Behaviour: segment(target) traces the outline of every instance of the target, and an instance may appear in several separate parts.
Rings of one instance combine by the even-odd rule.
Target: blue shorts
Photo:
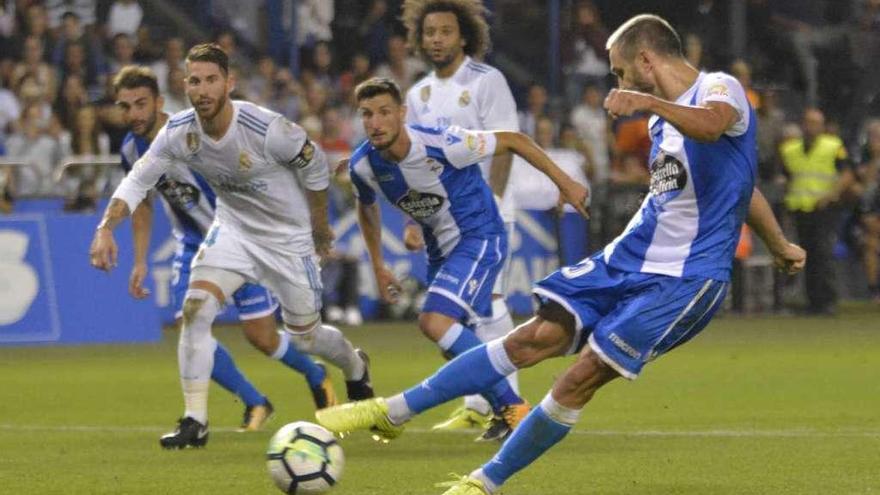
[[[576,328],[575,338],[569,353],[579,352],[587,342],[603,361],[629,380],[637,377],[645,363],[691,339],[703,329],[723,302],[729,283],[705,278],[679,278],[656,274],[621,271],[606,265],[601,252],[575,265],[561,268],[536,284],[533,293],[542,304],[554,300],[574,316]]]
[[[260,285],[245,283],[233,294],[232,298],[237,309],[240,320],[250,320],[273,314],[279,305],[277,301],[270,291]],[[180,319],[182,315],[182,306],[188,286],[191,270],[191,263],[199,248],[199,245],[179,245],[172,262],[172,280],[171,301],[175,309],[175,319]]]
[[[507,234],[490,236],[462,238],[449,254],[443,260],[429,264],[427,278],[429,286],[422,312],[437,312],[463,322],[474,322],[479,318],[489,317],[492,313],[492,293],[495,282],[504,265],[507,254]]]

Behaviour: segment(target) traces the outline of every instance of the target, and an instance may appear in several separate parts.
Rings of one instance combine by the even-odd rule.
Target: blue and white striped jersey
[[[650,190],[641,207],[623,232],[604,249],[604,258],[609,265],[625,271],[655,273],[678,277],[698,276],[724,281],[729,280],[733,256],[739,237],[740,227],[747,213],[754,185],[757,163],[756,118],[740,83],[732,76],[722,73],[700,73],[694,85],[678,98],[676,103],[686,105],[701,105],[711,101],[725,102],[734,107],[740,115],[736,124],[715,142],[703,143],[684,136],[670,124],[654,115],[649,122],[652,145],[650,156],[651,179]]]
[[[439,78],[435,69],[411,87],[406,94],[407,114],[407,123],[427,127],[445,128],[454,125],[467,129],[492,131],[497,130],[520,131],[515,100],[504,76],[497,68],[476,61],[467,56],[453,75],[448,78]],[[502,217],[508,222],[515,221],[514,182],[511,171],[511,179],[506,189],[501,208]],[[488,180],[491,160],[485,160],[480,164],[484,179]]]
[[[412,142],[408,155],[399,163],[389,162],[367,141],[355,151],[350,161],[350,175],[359,201],[364,204],[375,203],[376,192],[381,192],[386,199],[420,224],[423,230],[430,261],[442,260],[458,243],[462,237],[496,235],[504,234],[504,227],[491,190],[481,175],[479,162],[494,155],[496,139],[493,133],[469,131],[456,126],[440,129],[405,125],[400,132],[407,132]]]
[[[179,163],[169,168],[154,187],[161,197],[163,207],[171,222],[172,233],[179,242],[190,245],[197,245],[201,243],[213,220],[215,204],[215,194],[203,177],[189,168],[185,164]],[[122,165],[126,172],[130,172],[134,163],[149,150],[150,143],[142,137],[130,132],[125,136],[121,149]]]

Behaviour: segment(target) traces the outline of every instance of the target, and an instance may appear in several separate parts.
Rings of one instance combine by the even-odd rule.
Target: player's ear
[[[156,107],[155,107],[158,112],[161,112],[164,108],[164,97],[160,95],[160,96],[156,97],[155,102]]]
[[[408,105],[402,104],[400,106],[400,118],[404,121],[406,120],[407,106]]]
[[[227,94],[232,93],[236,87],[237,81],[234,73],[230,72],[227,74],[226,89]]]

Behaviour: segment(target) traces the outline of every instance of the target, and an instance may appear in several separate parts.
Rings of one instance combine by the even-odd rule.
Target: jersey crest
[[[252,162],[250,157],[245,150],[241,150],[239,156],[239,172],[246,172],[250,170],[252,166]]]
[[[200,137],[198,133],[194,132],[186,132],[186,142],[188,150],[193,154],[197,153],[200,148]]]
[[[420,91],[420,97],[423,102],[427,102],[430,98],[431,93],[431,89],[430,85],[425,85],[427,86],[422,87]]]
[[[458,104],[462,107],[466,107],[470,102],[471,98],[470,94],[468,90],[463,90],[458,100]]]

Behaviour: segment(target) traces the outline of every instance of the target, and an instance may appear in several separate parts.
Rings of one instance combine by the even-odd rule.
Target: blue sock
[[[266,397],[257,390],[238,369],[227,349],[218,341],[214,354],[214,362],[211,377],[214,381],[227,390],[236,395],[248,406],[254,406],[266,403]]]
[[[308,355],[301,352],[294,346],[289,344],[289,335],[284,331],[279,331],[280,342],[278,347],[271,357],[282,362],[287,366],[303,374],[307,381],[310,388],[315,388],[319,386],[324,379],[326,374],[325,370],[316,364]]]
[[[494,407],[499,398],[494,389],[509,389],[518,404],[523,400],[513,392],[505,378],[506,374],[499,373],[491,361],[486,344],[480,344],[460,355],[440,368],[436,373],[420,384],[405,391],[403,395],[410,410],[415,413],[419,413],[460,396],[479,393],[483,393]],[[476,336],[471,332],[467,332],[476,341]],[[509,399],[509,394],[503,391],[503,395]],[[487,389],[492,392],[486,394]]]
[[[530,464],[567,435],[573,425],[562,423],[551,418],[545,410],[543,402],[540,407],[535,407],[515,430],[492,460],[482,466],[482,473],[497,487],[501,486],[507,479]]]

